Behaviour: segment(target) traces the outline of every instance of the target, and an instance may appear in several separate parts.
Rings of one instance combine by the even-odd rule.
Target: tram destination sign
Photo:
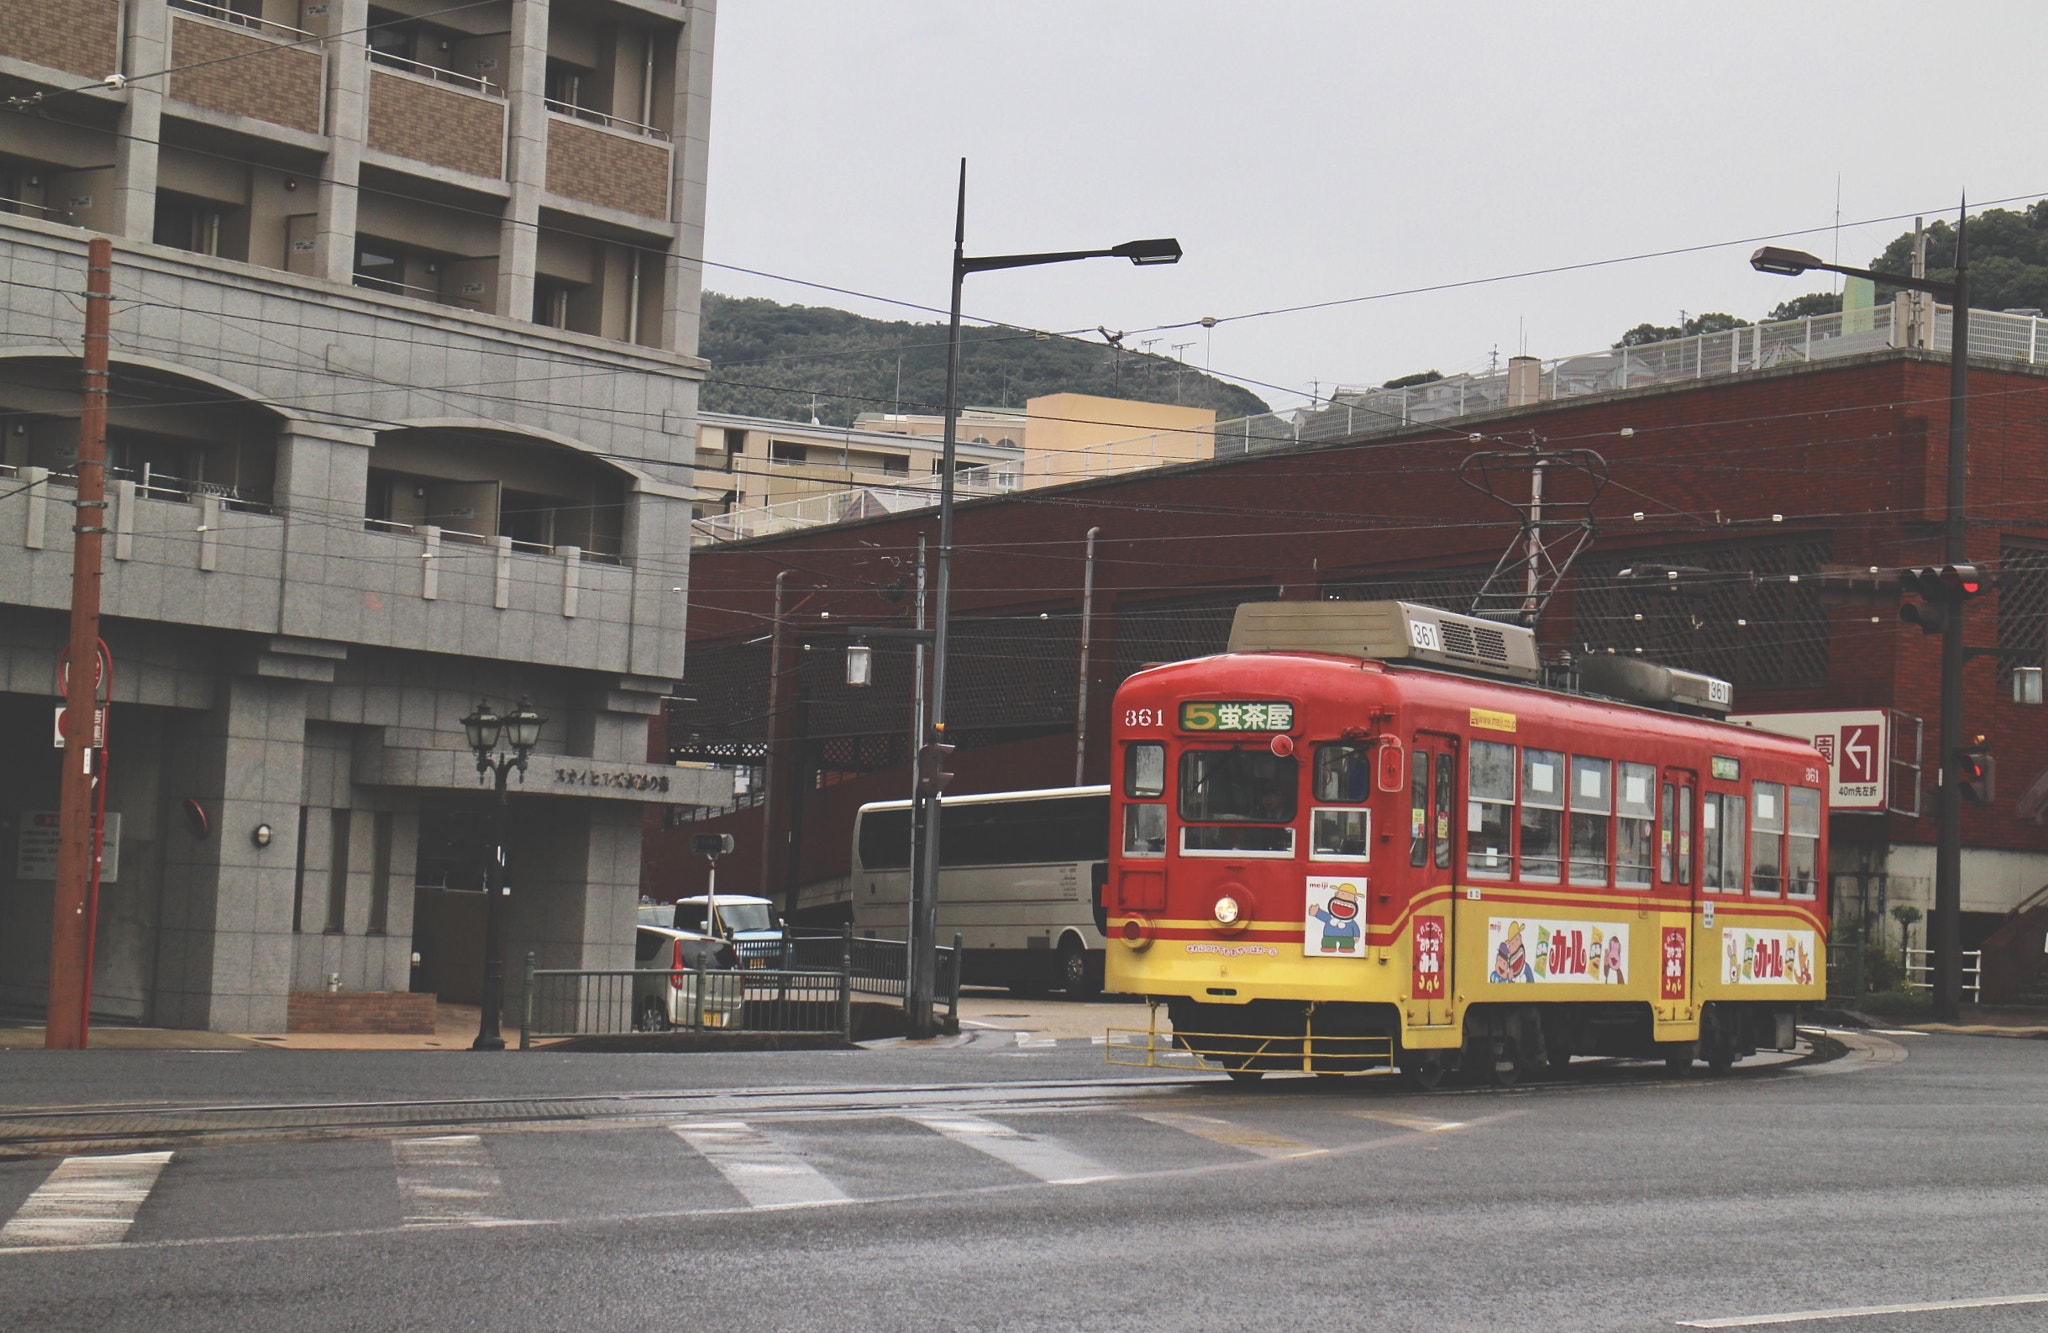
[[[1261,701],[1199,701],[1180,704],[1180,729],[1189,732],[1287,732],[1294,727],[1294,709],[1290,703]]]
[[[1810,743],[1827,761],[1830,772],[1829,805],[1832,810],[1882,811],[1887,807],[1889,773],[1891,766],[1890,719],[1886,709],[1870,709],[1796,713],[1779,713],[1730,716],[1729,721]]]

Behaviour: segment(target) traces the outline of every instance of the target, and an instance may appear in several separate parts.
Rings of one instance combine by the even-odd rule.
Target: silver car
[[[705,1028],[736,1028],[745,1001],[736,952],[727,941],[648,922],[649,909],[643,908],[636,934],[635,968],[640,974],[633,977],[633,1017],[635,1030],[646,1032],[696,1028],[700,1021]],[[698,990],[700,961],[704,992],[700,1009]]]

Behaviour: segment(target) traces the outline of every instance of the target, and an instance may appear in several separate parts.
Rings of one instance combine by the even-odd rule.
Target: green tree
[[[1439,381],[1444,378],[1441,372],[1433,369],[1427,371],[1417,372],[1395,378],[1383,383],[1382,389],[1397,389],[1422,385]]]
[[[2048,201],[2039,201],[2022,212],[1992,208],[1969,218],[1971,308],[1998,310],[2018,308],[2048,309]],[[1945,220],[1937,220],[1927,228],[1927,275],[1942,281],[1954,279],[1955,228]],[[1878,272],[1910,274],[1914,237],[1909,230],[1893,240],[1868,266]],[[1880,285],[1879,300],[1889,299],[1894,289]]]
[[[1628,330],[1613,347],[1631,347],[1688,336],[1718,332],[1738,327],[1748,327],[1751,322],[1725,313],[1710,312],[1685,318],[1680,326],[1661,326],[1645,323]]]
[[[1772,309],[1765,318],[1770,321],[1789,320],[1820,315],[1839,313],[1842,308],[1842,297],[1840,293],[1830,292],[1813,292],[1780,303]]]
[[[947,332],[945,324],[872,319],[840,310],[705,292],[699,353],[710,363],[701,401],[705,409],[747,415],[847,425],[862,412],[938,413],[943,407]],[[997,328],[973,327],[963,329],[960,400],[963,405],[1021,408],[1030,397],[1065,391],[1213,408],[1225,419],[1268,411],[1260,397],[1167,357],[1130,352],[1104,343]]]

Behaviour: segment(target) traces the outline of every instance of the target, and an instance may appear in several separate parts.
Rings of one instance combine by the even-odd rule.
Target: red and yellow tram
[[[1535,641],[1528,630],[1404,603],[1253,603],[1239,609],[1228,654],[1151,668],[1129,678],[1115,697],[1112,849],[1106,888],[1109,988],[1167,1004],[1177,1045],[1248,1079],[1279,1068],[1339,1074],[1396,1065],[1425,1086],[1456,1066],[1500,1082],[1579,1054],[1660,1057],[1681,1069],[1702,1058],[1718,1071],[1760,1048],[1790,1048],[1797,1004],[1825,995],[1826,763],[1809,745],[1712,719],[1729,705],[1726,683],[1625,658],[1590,659],[1579,693],[1539,687]]]

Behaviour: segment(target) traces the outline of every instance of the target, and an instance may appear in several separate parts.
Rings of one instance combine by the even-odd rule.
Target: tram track
[[[1255,1091],[1237,1088],[1205,1073],[1172,1076],[1050,1080],[677,1089],[503,1096],[340,1100],[199,1102],[119,1102],[0,1108],[0,1160],[268,1139],[382,1137],[457,1127],[501,1132],[662,1125],[693,1116],[744,1116],[758,1119],[1077,1109],[1115,1101],[1192,1094],[1209,1104],[1297,1095],[1346,1095],[1326,1085],[1290,1081]],[[1775,1064],[1746,1067],[1736,1076],[1767,1077],[1806,1072],[1858,1056],[1839,1069],[1902,1056],[1890,1042],[1808,1030],[1806,1052]],[[1573,1074],[1551,1074],[1523,1085],[1508,1095],[1634,1085],[1645,1087],[1691,1083],[1629,1061],[1584,1061]],[[1500,1088],[1449,1086],[1419,1097],[1503,1096]],[[1358,1092],[1383,1090],[1381,1079],[1357,1080]],[[1383,1091],[1411,1095],[1388,1078]]]

